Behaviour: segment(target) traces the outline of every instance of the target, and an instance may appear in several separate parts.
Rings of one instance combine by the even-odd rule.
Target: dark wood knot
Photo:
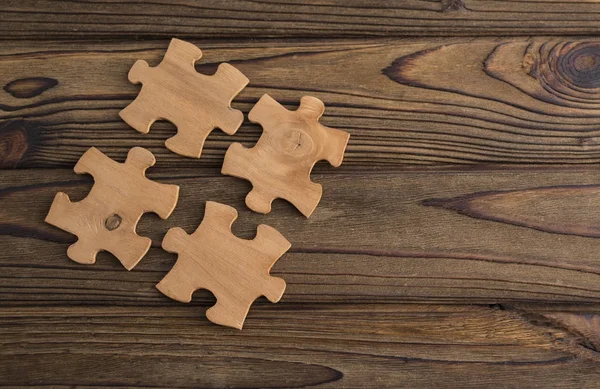
[[[600,102],[600,41],[561,41],[536,39],[522,42],[510,42],[498,45],[486,59],[483,70],[490,76],[503,81],[513,86],[520,91],[545,102],[566,107],[586,109],[597,109]]]
[[[105,227],[110,231],[116,230],[121,224],[122,220],[121,216],[117,214],[113,214],[105,220]]]
[[[571,43],[561,46],[559,50],[553,50],[550,59],[554,62],[549,65],[554,65],[562,80],[573,87],[585,89],[591,89],[600,87],[600,42],[583,42],[581,43]]]
[[[0,128],[0,168],[16,168],[22,160],[29,146],[28,143],[28,133],[22,121],[17,121],[15,122],[10,122]]]
[[[467,10],[464,0],[441,0],[441,10],[442,12],[463,11]]]
[[[8,93],[17,98],[31,98],[39,95],[45,91],[59,84],[58,81],[52,78],[36,77],[31,78],[24,78],[11,81],[4,86],[4,90]]]

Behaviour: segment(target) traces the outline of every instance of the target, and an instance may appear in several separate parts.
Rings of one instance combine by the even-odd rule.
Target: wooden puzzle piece
[[[230,107],[232,100],[250,81],[236,68],[226,63],[220,64],[215,74],[210,77],[196,72],[193,64],[202,57],[202,51],[193,44],[177,39],[172,39],[163,60],[158,66],[151,68],[146,61],[138,60],[130,70],[128,77],[133,84],[143,83],[143,87],[135,100],[119,113],[122,119],[137,131],[146,134],[156,120],[165,119],[177,126],[177,134],[166,141],[166,147],[176,153],[185,156],[199,158],[206,138],[215,128],[219,128],[229,135],[233,135],[243,122],[243,113]]]
[[[324,126],[318,122],[325,109],[322,100],[308,96],[302,97],[299,108],[295,111],[289,111],[265,93],[249,113],[250,121],[261,124],[263,128],[263,134],[254,147],[249,149],[238,143],[232,144],[227,151],[221,173],[247,179],[253,184],[253,188],[246,198],[246,203],[250,209],[260,213],[270,213],[272,200],[282,198],[290,202],[308,218],[318,204],[322,194],[322,186],[310,181],[310,173],[316,162],[325,159],[336,168],[341,164],[349,136],[348,132]]]
[[[145,170],[156,163],[152,152],[139,147],[131,149],[124,164],[111,159],[97,149],[92,147],[84,153],[73,170],[78,174],[92,174],[95,182],[87,197],[78,202],[71,202],[67,194],[61,192],[57,193],[45,221],[78,237],[78,241],[69,247],[67,255],[76,262],[84,264],[94,264],[99,251],[105,250],[116,256],[126,269],[131,270],[147,252],[151,244],[151,239],[135,234],[136,225],[144,212],[154,212],[164,219],[172,213],[178,200],[179,187],[175,185],[160,184],[145,177]]]
[[[217,324],[241,329],[251,305],[257,297],[264,296],[273,303],[279,302],[287,286],[283,279],[271,276],[269,272],[274,263],[291,247],[290,243],[275,229],[266,225],[259,225],[256,237],[252,240],[240,239],[232,234],[231,226],[237,217],[237,212],[233,207],[210,201],[206,205],[204,219],[194,233],[189,236],[182,228],[173,228],[168,231],[161,245],[166,251],[179,254],[175,265],[156,287],[165,295],[180,302],[190,302],[194,291],[200,289],[210,290],[217,298],[216,304],[207,310],[206,315],[210,321]]]

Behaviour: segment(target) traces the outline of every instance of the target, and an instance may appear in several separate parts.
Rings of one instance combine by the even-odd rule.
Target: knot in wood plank
[[[11,122],[0,128],[0,168],[15,168],[19,163],[25,154],[28,148],[28,135],[22,121],[18,121],[14,122]]]
[[[592,109],[600,109],[600,42],[596,41],[545,41],[537,39],[531,42],[513,42],[500,45],[491,53],[485,61],[484,70],[488,75],[503,81],[534,98],[546,102],[571,108]]]
[[[31,98],[40,95],[45,91],[59,84],[58,81],[52,78],[38,77],[31,77],[29,78],[23,78],[11,81],[4,86],[4,90],[15,98]]]

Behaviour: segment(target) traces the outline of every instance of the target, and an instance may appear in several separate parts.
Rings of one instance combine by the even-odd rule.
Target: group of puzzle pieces
[[[232,235],[231,226],[237,216],[237,211],[229,206],[208,200],[203,221],[193,234],[189,235],[180,228],[169,229],[161,245],[166,251],[178,254],[177,262],[157,287],[163,294],[177,301],[190,302],[195,289],[208,289],[217,297],[217,303],[205,313],[209,320],[218,324],[241,329],[251,304],[261,295],[273,302],[279,301],[286,287],[285,281],[269,274],[271,267],[291,247],[286,238],[271,226],[259,225],[254,240],[244,240]],[[144,212],[154,212],[164,219],[169,217],[177,204],[179,187],[155,182],[145,177],[145,170],[156,162],[152,153],[144,148],[136,147],[130,150],[124,164],[114,161],[95,148],[90,148],[80,159],[73,170],[79,174],[91,174],[96,182],[87,197],[78,202],[71,202],[67,194],[57,193],[45,221],[79,237],[66,254],[77,263],[93,264],[99,251],[105,250],[116,256],[126,269],[133,269],[149,250],[151,239],[136,235],[136,225]],[[249,113],[249,120],[263,126],[263,133],[255,146],[249,149],[234,142],[226,153],[221,173],[249,180],[254,186],[245,199],[249,208],[260,213],[269,213],[273,199],[282,198],[292,203],[307,218],[313,213],[322,195],[321,185],[311,182],[310,173],[316,161],[325,160],[336,167],[341,164],[349,136],[347,132],[320,125],[319,120],[324,111],[324,104],[317,98],[304,96],[297,111],[289,111],[265,93]],[[203,56],[201,50],[190,43],[173,38],[161,64],[152,68],[144,61],[136,61],[129,73],[129,81],[144,84],[138,97],[119,113],[123,120],[141,133],[148,133],[155,120],[167,119],[177,127],[177,134],[165,142],[167,149],[184,156],[199,158],[207,137],[216,127],[233,136],[243,122],[243,113],[230,107],[231,101],[248,83],[248,79],[236,68],[224,62],[213,76],[208,76],[195,72],[194,64]]]

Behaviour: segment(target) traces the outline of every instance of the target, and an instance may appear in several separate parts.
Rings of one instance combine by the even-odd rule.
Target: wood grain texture
[[[600,241],[585,233],[599,224],[598,199],[589,189],[598,190],[600,183],[596,169],[579,170],[443,171],[331,174],[313,174],[313,179],[327,188],[321,203],[310,219],[306,219],[289,204],[281,200],[274,202],[273,212],[267,216],[253,213],[244,206],[243,198],[250,184],[231,177],[205,175],[195,169],[152,170],[147,174],[152,180],[181,186],[179,205],[168,220],[163,220],[151,215],[143,216],[137,233],[153,238],[153,247],[132,273],[124,272],[115,258],[101,252],[94,266],[81,265],[68,260],[64,252],[74,237],[42,222],[54,193],[64,191],[76,200],[85,197],[92,182],[67,170],[29,170],[27,176],[17,169],[0,171],[0,201],[13,206],[0,208],[0,244],[4,249],[0,254],[3,278],[0,297],[4,305],[115,304],[136,305],[142,300],[151,305],[162,305],[169,301],[153,288],[173,265],[176,257],[158,248],[168,228],[179,226],[190,234],[202,219],[205,201],[212,200],[233,206],[241,213],[232,231],[241,238],[253,239],[257,224],[266,224],[278,229],[292,244],[290,251],[274,265],[272,274],[284,278],[289,285],[282,302],[404,302],[408,301],[488,304],[511,302],[596,303],[600,302],[600,264],[597,257]],[[475,218],[436,205],[445,200],[464,197],[483,200],[462,206],[488,216]],[[511,208],[486,200],[489,193],[500,190],[516,191],[524,201]],[[200,290],[194,294],[194,302],[203,303],[215,301],[209,293]],[[549,199],[536,200],[547,187],[563,188]],[[552,226],[552,233],[535,228],[545,220]],[[573,217],[573,199],[579,199],[577,217]]]
[[[511,191],[494,191],[470,194],[453,198],[430,199],[423,201],[423,204],[453,210],[472,217],[487,220],[492,220],[537,229],[545,232],[600,238],[600,231],[598,225],[590,222],[590,218],[596,218],[594,208],[599,206],[600,186],[596,185],[580,185],[575,187],[571,186],[542,187]],[[570,201],[564,201],[568,197]]]
[[[406,0],[400,1],[368,0],[300,1],[264,0],[260,1],[225,0],[196,1],[192,0],[179,0],[175,2],[150,2],[102,0],[91,1],[5,0],[0,9],[2,37],[12,39],[32,38],[37,39],[72,38],[113,39],[141,37],[145,39],[178,37],[183,38],[286,38],[317,37],[322,38],[380,36],[467,35],[471,36],[490,35],[562,34],[586,35],[600,32],[600,5],[592,0],[554,0],[550,2],[535,0]]]
[[[214,387],[253,388],[345,387],[412,388],[418,387],[513,388],[515,381],[525,384],[534,382],[542,387],[565,388],[594,388],[600,376],[596,367],[599,360],[596,337],[588,336],[598,331],[598,314],[594,311],[567,312],[555,311],[529,312],[509,307],[374,304],[366,305],[284,305],[274,308],[263,305],[252,310],[245,331],[224,329],[199,320],[196,313],[185,307],[68,307],[0,308],[1,342],[0,374],[2,386],[14,388],[36,386],[41,383],[54,387],[80,385],[93,388],[107,387],[210,388]]]
[[[474,164],[594,164],[600,162],[600,91],[595,80],[600,71],[600,39],[569,39],[548,37],[527,39],[425,39],[277,42],[199,42],[208,61],[197,67],[198,72],[213,74],[220,62],[229,61],[252,81],[232,105],[246,114],[265,92],[293,110],[302,96],[311,95],[327,102],[327,110],[321,120],[324,125],[348,131],[351,137],[342,169],[387,169],[407,165]],[[130,147],[139,146],[149,148],[159,159],[160,166],[220,168],[226,147],[233,141],[252,146],[260,136],[260,127],[246,121],[236,135],[230,137],[216,130],[208,138],[200,161],[184,159],[164,149],[163,144],[176,130],[170,125],[158,122],[147,136],[138,134],[121,121],[117,113],[137,95],[138,88],[127,82],[127,71],[138,58],[146,58],[151,65],[159,64],[169,41],[104,43],[100,42],[47,42],[42,49],[34,42],[6,41],[0,61],[0,70],[7,84],[29,79],[55,80],[56,85],[39,84],[28,99],[4,91],[0,92],[0,167],[71,167],[85,150],[93,145],[101,147],[113,158],[123,158]]]
[[[597,388],[600,377],[600,215],[600,179],[596,166],[600,161],[600,3],[592,0],[421,0],[235,1],[3,0],[0,4],[0,381],[0,387],[15,388],[331,388]],[[208,138],[200,160],[181,157],[165,149],[163,143],[177,132],[172,124],[158,122],[146,136],[134,132],[117,115],[140,91],[126,80],[129,69],[140,58],[158,66],[172,37],[187,39],[202,48],[205,60],[195,70],[211,76],[222,61],[231,63],[251,80],[232,105],[246,114],[265,92],[291,110],[305,94],[317,97],[328,105],[321,123],[352,134],[340,169],[317,163],[311,178],[326,188],[318,208],[308,221],[286,201],[275,201],[270,215],[257,215],[246,208],[243,199],[252,186],[246,181],[219,175],[225,151],[233,141],[253,147],[262,129],[246,119],[234,137],[215,130]],[[293,248],[276,263],[271,274],[287,279],[286,293],[276,306],[261,298],[254,304],[242,332],[212,325],[203,315],[216,299],[209,291],[196,291],[192,302],[184,306],[160,294],[155,287],[177,260],[158,246],[168,230],[178,225],[190,234],[202,219],[207,199],[235,206],[241,213],[232,230],[239,238],[252,239],[259,224],[270,224],[290,240]],[[137,232],[153,240],[148,256],[130,273],[110,254],[101,253],[95,266],[73,263],[64,254],[75,237],[42,222],[56,191],[65,191],[74,200],[82,199],[92,187],[92,179],[71,172],[80,155],[93,145],[120,162],[132,146],[149,148],[159,160],[147,176],[162,183],[182,185],[179,205],[167,221],[150,214],[141,219]]]

